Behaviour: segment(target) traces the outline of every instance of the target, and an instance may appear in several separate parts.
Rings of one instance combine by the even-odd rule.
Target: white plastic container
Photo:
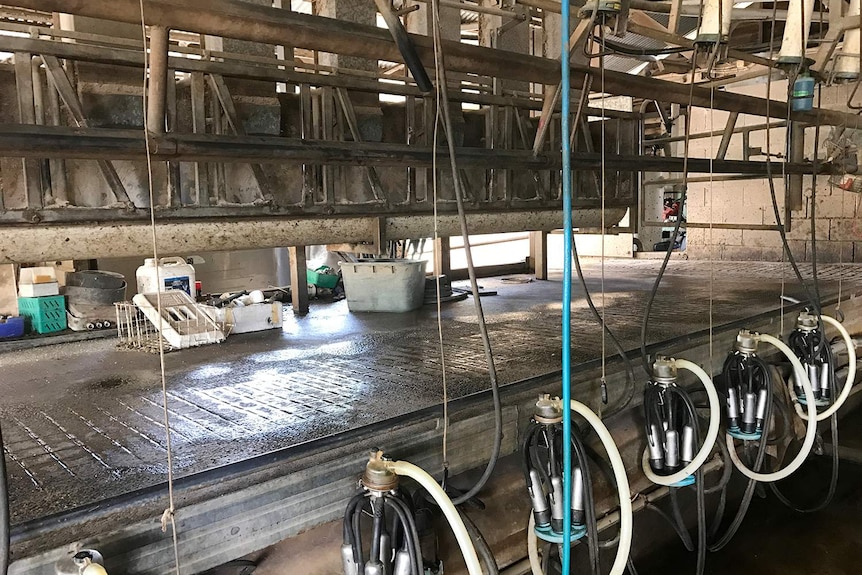
[[[195,294],[195,268],[186,262],[184,258],[176,256],[160,258],[158,264],[154,258],[147,258],[142,266],[137,269],[136,276],[138,293],[155,293],[159,291],[164,292],[170,290],[183,290],[193,298]]]
[[[254,303],[248,306],[220,308],[208,306],[199,306],[220,326],[226,335],[247,333],[279,328],[283,327],[283,304],[278,302],[270,303]]]
[[[348,306],[350,312],[404,312],[419,309],[423,304],[424,298],[426,261],[421,261],[394,259],[378,259],[376,260],[362,260],[358,262],[340,262]]]

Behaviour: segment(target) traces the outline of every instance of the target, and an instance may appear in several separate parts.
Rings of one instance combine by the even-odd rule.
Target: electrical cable
[[[438,96],[438,111],[442,109],[442,115],[444,124],[458,215],[463,241],[467,266],[480,335],[483,345],[489,376],[494,408],[494,423],[495,427],[494,442],[487,466],[478,481],[465,493],[458,496],[452,501],[454,505],[459,505],[475,496],[485,485],[493,472],[500,454],[503,436],[502,409],[496,367],[479,291],[469,238],[469,234],[464,206],[463,191],[459,174],[454,140],[455,136],[450,111],[440,24],[440,0],[432,0],[432,8],[433,38]]]

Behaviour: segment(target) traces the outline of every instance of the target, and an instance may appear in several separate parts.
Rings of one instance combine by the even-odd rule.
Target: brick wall
[[[812,196],[815,196],[815,235],[818,260],[826,262],[862,262],[862,195],[842,190],[831,184],[827,176],[818,176],[816,194],[812,194],[812,177],[806,175],[803,179],[804,208],[793,212],[788,240],[794,255],[799,261],[811,261],[812,249],[810,224]],[[697,222],[742,225],[756,224],[775,225],[768,181],[760,180],[695,183],[689,185],[687,214],[689,222]],[[695,259],[778,261],[782,259],[781,241],[777,231],[734,229],[688,229],[688,256]],[[728,114],[724,112],[696,109],[692,118],[691,133],[723,130]],[[822,107],[844,109],[852,86],[822,88]],[[720,138],[691,140],[690,157],[710,157],[718,147]],[[769,151],[774,154],[785,152],[785,128],[771,129]],[[743,160],[743,135],[735,133],[725,159]],[[767,149],[765,131],[751,132],[749,146]],[[766,93],[766,84],[762,83],[733,91],[763,97]],[[781,178],[775,178],[775,189],[782,219],[784,215],[784,186]],[[806,160],[813,158],[815,131],[813,127],[806,130]],[[787,83],[782,81],[773,83],[771,92],[774,99],[785,100]],[[740,115],[736,126],[763,124],[765,120],[761,117]],[[831,128],[823,127],[820,134],[820,156],[823,160],[827,155],[823,144]],[[776,160],[776,173],[780,173],[780,160]],[[750,159],[764,161],[765,157],[759,156]],[[682,155],[681,144],[675,153]]]

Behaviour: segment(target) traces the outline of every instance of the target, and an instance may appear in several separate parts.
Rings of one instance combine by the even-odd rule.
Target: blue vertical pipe
[[[562,185],[564,244],[564,265],[562,307],[562,390],[563,424],[563,518],[562,573],[566,575],[570,574],[571,534],[572,517],[571,510],[572,461],[571,434],[571,412],[569,408],[571,400],[571,330],[572,250],[573,229],[572,220],[572,193],[570,131],[570,81],[569,48],[570,9],[569,0],[561,0],[561,77],[562,119],[561,123],[562,165]]]

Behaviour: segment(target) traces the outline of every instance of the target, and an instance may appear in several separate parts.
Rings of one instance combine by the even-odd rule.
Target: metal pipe
[[[798,122],[791,122],[788,131],[789,162],[805,161],[805,141],[804,126]],[[788,176],[788,186],[786,192],[786,202],[790,210],[800,210],[803,206],[803,174],[792,174]]]
[[[150,26],[150,35],[149,74],[147,100],[147,130],[154,134],[164,134],[166,118],[165,114],[166,106],[168,75],[168,59],[169,29],[161,26]]]
[[[150,138],[152,157],[162,161],[204,161],[232,163],[278,163],[431,167],[434,153],[430,146],[410,146],[402,144],[346,142],[275,137],[172,133]],[[41,126],[0,125],[0,155],[11,157],[58,157],[82,159],[140,160],[146,153],[143,136],[138,130],[118,130],[94,128],[64,128]],[[458,151],[460,162],[465,166],[506,169],[522,168],[536,170],[558,170],[562,163],[558,154],[541,154],[535,157],[530,150],[492,150],[483,148],[461,147]],[[604,161],[605,168],[611,170],[642,172],[681,172],[686,159],[677,157],[638,156],[607,154]],[[767,162],[689,158],[687,164],[689,173],[767,175]],[[599,170],[603,167],[601,153],[570,153],[571,167],[578,170]],[[789,174],[812,174],[812,163],[783,163],[783,172]],[[819,173],[832,173],[840,168],[821,162],[818,166]]]
[[[526,20],[526,14],[509,10],[505,10],[497,8],[482,6],[466,2],[461,2],[457,0],[439,0],[440,7],[454,8],[470,12],[506,17],[510,17],[519,20]],[[417,2],[430,3],[431,0],[416,0]]]
[[[425,94],[431,92],[434,88],[422,62],[418,55],[411,39],[398,16],[394,14],[391,8],[391,0],[374,0],[378,11],[383,18],[407,66],[414,78],[420,91]]]

